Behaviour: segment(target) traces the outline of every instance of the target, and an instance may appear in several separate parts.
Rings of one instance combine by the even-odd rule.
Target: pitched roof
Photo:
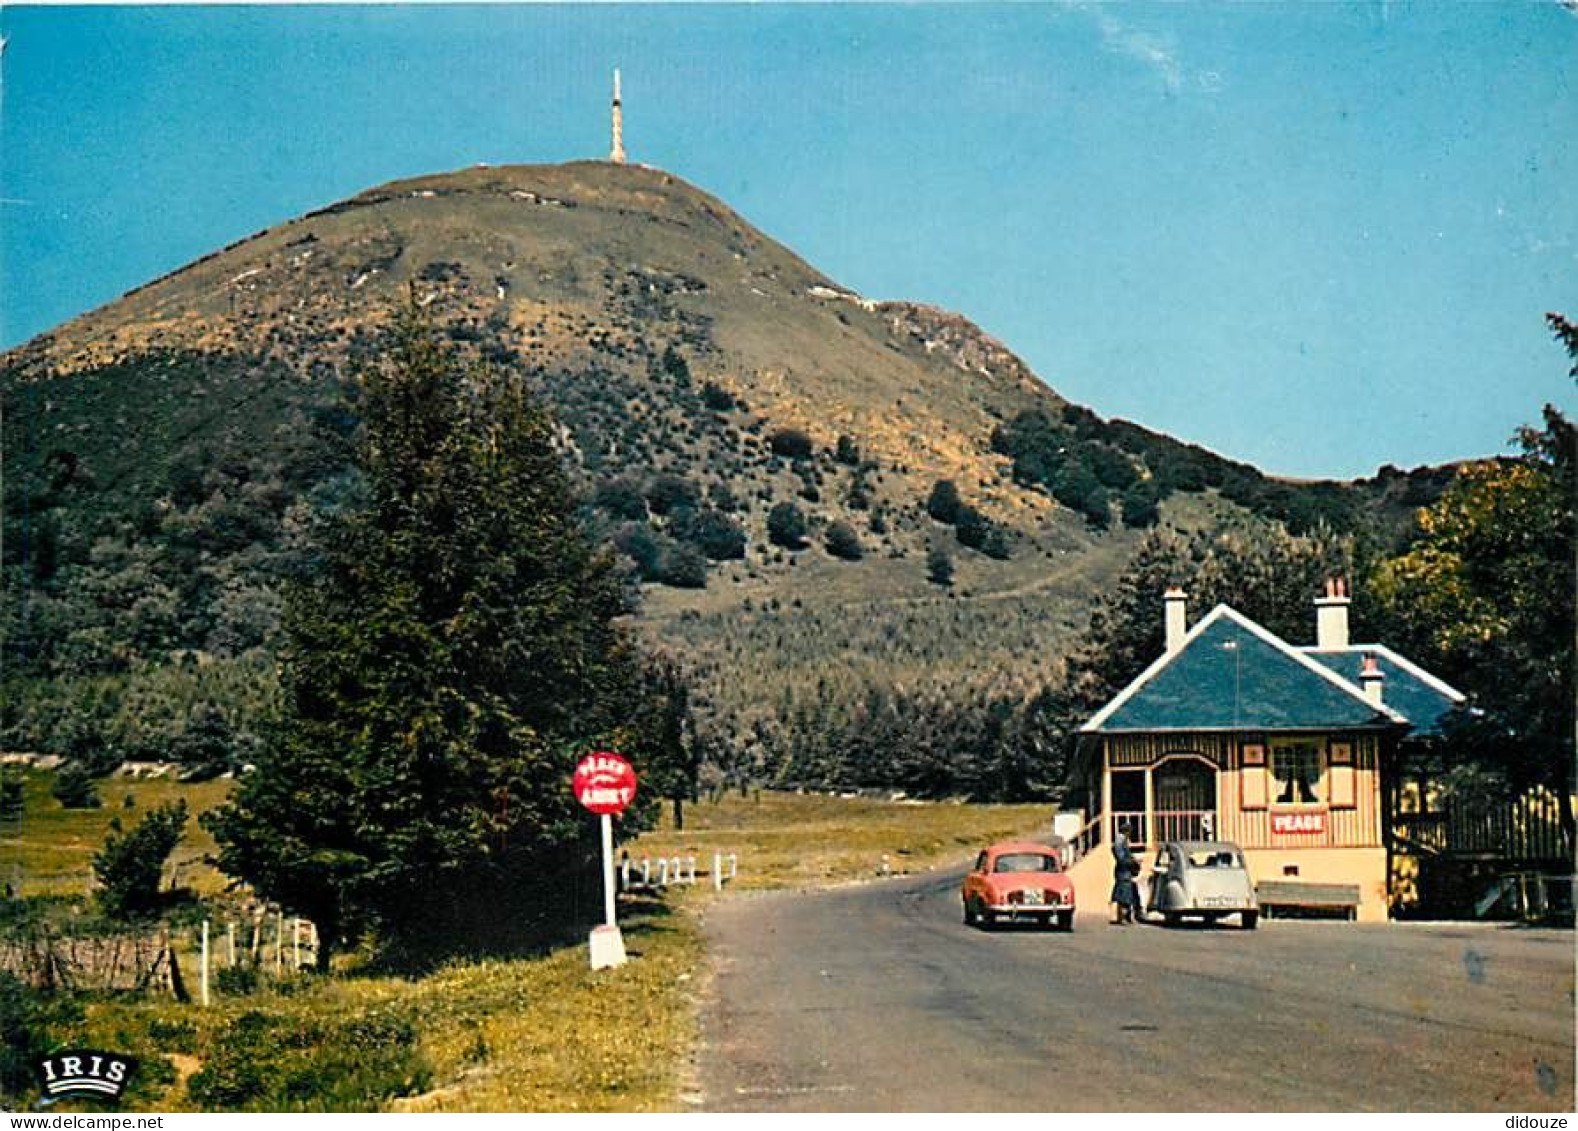
[[[1159,658],[1080,729],[1086,733],[1222,730],[1314,730],[1381,728],[1407,725],[1408,719],[1390,708],[1371,705],[1360,687],[1226,605],[1219,605],[1192,628],[1177,651]]]
[[[1383,645],[1352,645],[1342,650],[1321,650],[1315,647],[1304,647],[1300,650],[1351,682],[1357,683],[1364,658],[1367,654],[1374,655],[1384,675],[1383,696],[1387,706],[1401,714],[1413,725],[1412,735],[1439,736],[1444,718],[1451,710],[1466,700],[1462,693]]]

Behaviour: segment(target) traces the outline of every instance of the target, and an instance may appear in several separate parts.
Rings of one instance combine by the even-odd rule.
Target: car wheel
[[[982,930],[990,930],[994,928],[997,922],[997,918],[996,914],[988,910],[983,906],[977,908],[977,926]]]
[[[973,926],[977,923],[977,918],[971,901],[966,898],[963,902],[963,921],[966,926]]]
[[[1056,920],[1058,929],[1065,932],[1071,932],[1074,928],[1074,913],[1072,910],[1059,912]]]
[[[1165,925],[1170,928],[1177,928],[1181,923],[1182,918],[1180,914],[1176,912],[1164,912],[1163,917]]]
[[[1246,911],[1241,914],[1241,927],[1245,930],[1253,930],[1257,928],[1259,915],[1257,911]]]

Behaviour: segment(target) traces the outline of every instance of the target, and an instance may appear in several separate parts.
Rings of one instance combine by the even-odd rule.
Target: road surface
[[[740,895],[711,905],[706,918],[717,970],[703,1013],[698,1105],[714,1111],[1193,1110],[1572,1111],[1574,1100],[1574,935],[1570,932],[1484,926],[1270,921],[1257,930],[1108,926],[1103,917],[1082,915],[1072,935],[1017,927],[983,933],[960,922],[957,876],[931,876],[811,894]]]

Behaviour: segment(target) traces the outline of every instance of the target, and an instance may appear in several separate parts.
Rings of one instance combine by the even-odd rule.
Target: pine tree
[[[321,569],[288,592],[280,666],[284,719],[231,803],[204,821],[217,837],[222,869],[317,923],[325,944],[318,955],[325,968],[335,941],[371,927],[385,944],[418,952],[466,947],[547,864],[584,852],[592,826],[567,788],[575,761],[589,746],[605,744],[632,707],[639,680],[636,652],[613,619],[628,610],[610,556],[593,550],[575,517],[572,493],[552,444],[552,423],[511,376],[463,370],[442,348],[414,306],[396,320],[386,361],[365,376],[361,467],[366,504],[325,524]]]

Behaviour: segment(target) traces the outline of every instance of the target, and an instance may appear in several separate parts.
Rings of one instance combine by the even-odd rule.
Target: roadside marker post
[[[575,769],[573,787],[578,803],[600,817],[604,895],[604,923],[591,932],[589,940],[590,963],[593,970],[623,965],[627,959],[622,937],[616,921],[615,894],[615,866],[613,854],[612,816],[623,811],[635,797],[637,778],[627,759],[614,752],[595,752],[582,759]]]

